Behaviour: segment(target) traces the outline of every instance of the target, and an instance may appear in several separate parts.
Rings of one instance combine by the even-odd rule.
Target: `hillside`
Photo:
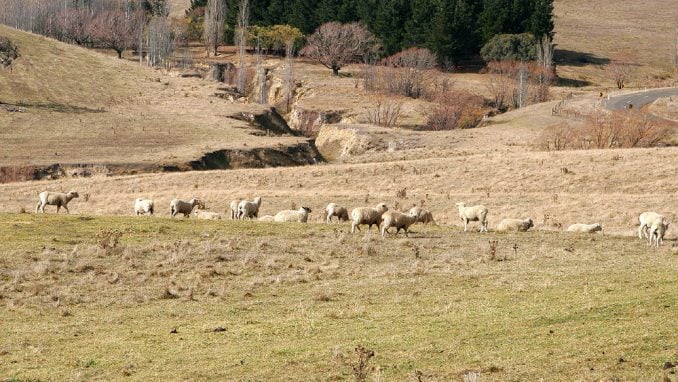
[[[0,71],[0,102],[20,108],[22,112],[12,112],[0,107],[0,125],[8,127],[0,130],[0,138],[9,144],[0,156],[0,166],[49,165],[55,163],[113,165],[136,167],[179,166],[217,150],[285,147],[306,144],[306,140],[289,136],[265,137],[265,131],[258,131],[245,122],[232,118],[243,113],[265,114],[268,107],[229,102],[213,96],[216,90],[215,83],[189,78],[180,78],[173,74],[141,66],[137,63],[118,59],[75,46],[65,44],[46,38],[0,26],[0,32],[17,43],[22,56],[15,64],[13,71]]]

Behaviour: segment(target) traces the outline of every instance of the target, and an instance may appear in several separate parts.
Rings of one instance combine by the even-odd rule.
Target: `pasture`
[[[414,226],[411,238],[380,239],[375,233],[350,235],[348,224],[285,224],[221,221],[216,222],[84,215],[1,214],[0,219],[0,279],[4,334],[0,340],[0,376],[14,380],[354,380],[352,368],[358,360],[353,348],[360,345],[375,352],[367,367],[370,380],[450,381],[479,373],[482,381],[529,380],[661,380],[671,370],[663,370],[664,362],[676,359],[676,334],[671,324],[677,312],[675,248],[671,253],[671,242],[655,251],[636,238],[605,235],[579,235],[540,231],[517,234],[462,232],[458,227]],[[120,232],[119,242],[113,245],[114,232]]]

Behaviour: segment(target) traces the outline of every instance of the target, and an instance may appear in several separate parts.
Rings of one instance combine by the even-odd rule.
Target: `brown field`
[[[3,312],[0,341],[0,381],[102,380],[350,381],[357,358],[353,349],[360,344],[376,352],[367,369],[369,381],[677,381],[678,337],[673,324],[678,313],[678,147],[547,152],[534,149],[542,128],[556,124],[578,125],[580,120],[550,114],[557,100],[492,117],[477,129],[427,133],[411,128],[422,123],[428,103],[403,99],[405,113],[398,129],[364,125],[366,111],[374,105],[375,96],[361,90],[361,66],[346,67],[342,78],[331,78],[330,71],[300,59],[294,66],[302,92],[294,107],[304,111],[339,112],[344,125],[356,126],[374,142],[365,152],[312,166],[88,177],[0,184],[0,304]],[[186,78],[0,26],[0,32],[17,41],[23,55],[11,72],[0,70],[0,102],[24,107],[25,113],[8,113],[0,106],[0,165],[180,163],[220,149],[270,147],[298,143],[302,138],[254,136],[252,126],[228,117],[240,111],[261,112],[268,106],[233,103],[214,97],[216,82]],[[670,70],[663,62],[670,36],[656,31],[673,30],[670,1],[655,0],[635,6],[635,2],[557,0],[556,43],[574,59],[586,55],[604,58],[635,45],[643,64],[636,69],[652,81]],[[328,201],[354,207],[386,202],[391,209],[406,210],[416,204],[432,211],[438,225],[414,225],[410,237],[381,238],[372,232],[351,234],[349,223],[323,225],[323,210]],[[208,209],[226,215],[231,199],[263,197],[260,216],[307,205],[313,209],[309,225],[168,219],[170,199],[200,197]],[[599,90],[610,87],[599,63],[561,65],[560,76],[592,83],[587,89],[553,88],[554,100],[573,93],[566,105],[574,114],[594,108]],[[636,237],[638,213],[649,210],[662,212],[672,222],[661,249],[652,249]],[[455,202],[482,203],[489,208],[490,233],[463,232]],[[33,214],[40,190],[79,191],[81,197],[68,204],[72,214]],[[488,95],[483,74],[436,74],[451,80],[454,88]],[[533,218],[536,228],[520,235],[492,232],[502,218]],[[155,199],[155,217],[133,217],[133,200],[138,197]],[[571,223],[602,223],[604,233],[581,235],[562,232]],[[645,45],[628,37],[637,35],[657,43]],[[657,115],[674,110],[656,103]],[[630,87],[646,86],[634,79]]]

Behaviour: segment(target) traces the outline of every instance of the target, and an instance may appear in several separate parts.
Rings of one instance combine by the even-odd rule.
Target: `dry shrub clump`
[[[385,58],[379,66],[375,65],[370,65],[366,68],[365,75],[365,89],[373,92],[385,94],[399,95],[416,99],[424,96],[431,84],[427,79],[431,77],[425,74],[434,68],[437,59],[435,54],[424,48],[409,48],[392,56]]]
[[[668,121],[655,118],[643,111],[629,110],[623,110],[611,113],[599,112],[589,115],[581,126],[573,127],[562,124],[551,126],[544,130],[537,139],[536,146],[541,149],[549,151],[580,149],[600,149],[646,147],[652,147],[664,144],[670,138],[675,127]]]
[[[367,119],[369,123],[385,127],[395,127],[402,114],[402,110],[403,102],[380,97],[373,108],[367,111]]]
[[[486,70],[489,75],[488,89],[492,95],[495,108],[503,112],[509,109],[523,107],[532,104],[547,101],[549,97],[549,88],[555,76],[552,68],[543,66],[535,62],[501,61],[496,61],[488,63]]]
[[[484,99],[480,96],[463,91],[443,91],[432,97],[433,104],[426,113],[426,124],[420,129],[436,131],[472,128],[477,126],[483,118],[484,110]]]

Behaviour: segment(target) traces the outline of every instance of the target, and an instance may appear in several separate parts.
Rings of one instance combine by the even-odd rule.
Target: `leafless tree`
[[[157,16],[152,18],[148,25],[147,32],[147,61],[149,66],[157,66],[164,65],[167,58],[173,53],[175,36],[171,27],[170,22],[166,16]]]
[[[219,47],[223,41],[224,33],[225,19],[227,10],[224,0],[208,0],[205,10],[204,33],[203,37],[207,52],[208,57],[212,49],[214,56],[217,56]]]
[[[376,50],[378,46],[378,42],[375,36],[362,25],[358,23],[343,24],[336,22],[331,22],[321,25],[308,39],[307,44],[300,53],[311,58],[316,60],[328,68],[332,70],[335,76],[339,76],[339,70],[347,64],[358,60],[365,57]]]
[[[295,38],[289,38],[285,43],[285,57],[284,86],[284,90],[283,101],[285,105],[285,111],[288,112],[290,111],[290,105],[294,97],[296,86],[294,76],[293,60],[295,45]]]
[[[247,31],[249,24],[249,0],[239,0],[239,10],[237,20],[236,41],[235,41],[238,48],[238,53],[239,65],[237,83],[237,88],[241,93],[245,93],[246,83],[245,59],[247,39],[248,34]]]
[[[631,75],[631,67],[635,57],[632,53],[625,52],[616,55],[608,65],[607,69],[615,82],[616,86],[620,89],[624,88],[627,82]]]
[[[113,9],[115,10],[104,10],[97,13],[92,20],[88,27],[88,33],[91,37],[93,41],[116,51],[118,58],[122,58],[122,53],[127,49],[134,46],[137,41],[139,33],[139,29],[143,27],[143,22],[144,16],[142,10]]]

